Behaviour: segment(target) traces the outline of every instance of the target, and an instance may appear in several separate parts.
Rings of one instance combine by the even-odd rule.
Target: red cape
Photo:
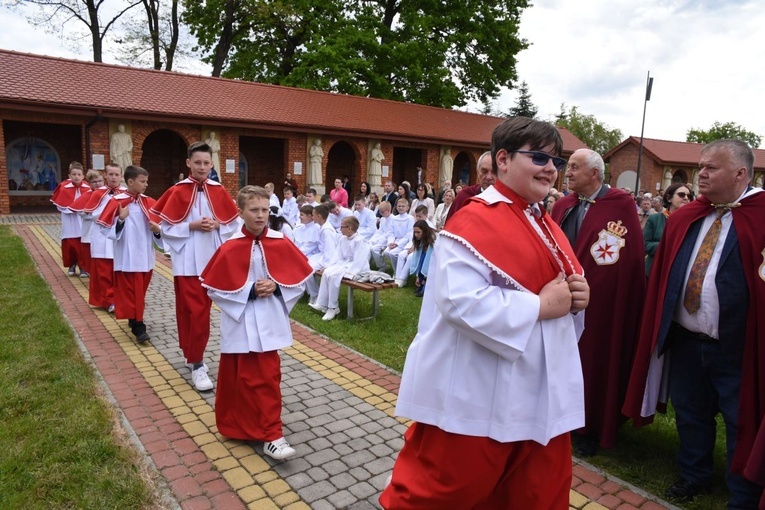
[[[123,186],[119,186],[116,188],[110,188],[107,186],[103,186],[95,190],[91,190],[92,192],[87,194],[87,200],[82,200],[82,196],[71,205],[68,207],[75,212],[84,212],[91,213],[99,207],[104,198],[108,199],[112,196],[108,195],[109,191],[114,190],[116,195],[117,192],[123,192],[127,189]]]
[[[590,205],[574,245],[575,252],[583,267],[591,291],[589,305],[585,314],[585,328],[579,343],[579,347],[584,376],[585,396],[585,431],[598,433],[601,448],[609,448],[615,445],[617,428],[624,422],[621,411],[627,389],[645,291],[644,242],[634,202],[630,196],[623,191],[612,188]],[[596,259],[591,250],[598,254],[602,252],[597,249],[601,233],[611,221],[621,221],[627,232],[623,237],[625,244],[618,252],[618,260],[606,266],[602,258]],[[578,203],[578,194],[572,193],[555,203],[552,213],[553,219],[560,225],[566,212]]]
[[[207,179],[202,183],[190,177],[179,182],[167,190],[153,206],[152,212],[159,215],[164,220],[172,224],[178,224],[187,218],[195,202],[199,187],[201,187],[207,198],[214,219],[222,224],[228,224],[238,216],[238,210],[232,198],[223,186],[216,182]]]
[[[80,197],[86,191],[90,191],[90,186],[84,181],[82,181],[80,187],[75,186],[69,178],[61,183],[59,185],[54,191],[51,198],[51,202],[58,207],[67,208],[76,200],[76,192],[80,190]]]
[[[155,200],[145,195],[141,194],[137,196],[127,193],[121,193],[112,197],[113,199],[107,204],[97,220],[97,223],[105,227],[111,227],[119,213],[119,208],[128,206],[131,202],[136,201],[139,205],[144,214],[148,220],[155,223],[159,223],[160,219],[158,216],[150,211],[151,207],[155,204]]]
[[[306,256],[290,241],[278,232],[271,232],[267,227],[261,235],[256,236],[243,226],[241,231],[244,236],[230,239],[219,247],[203,271],[200,277],[203,287],[225,293],[233,293],[242,290],[247,283],[252,254],[253,242],[261,249],[267,276],[279,285],[285,287],[295,287],[306,281],[313,273],[313,269],[308,263]]]
[[[466,202],[471,198],[481,193],[482,189],[480,184],[470,186],[466,186],[457,193],[453,202],[447,214],[445,222],[449,220],[456,212],[458,210],[463,207]]]
[[[742,473],[751,480],[765,486],[765,376],[765,323],[761,320],[765,315],[765,232],[762,227],[765,204],[765,193],[761,192],[745,198],[740,202],[741,206],[732,209],[733,226],[738,236],[739,251],[749,291],[749,302],[742,364],[737,447],[731,465],[732,472]],[[709,200],[702,196],[672,214],[668,220],[654,259],[654,265],[651,272],[636,356],[624,409],[625,414],[634,419],[636,426],[651,422],[653,417],[641,417],[640,413],[644,395],[650,359],[657,345],[661,316],[670,270],[691,224],[709,214],[711,205]]]
[[[512,203],[492,199],[492,194],[487,195],[491,202],[482,197],[472,197],[442,230],[442,235],[453,238],[467,247],[494,272],[513,283],[516,288],[538,294],[541,289],[560,274],[561,268],[547,245],[529,222],[524,212],[528,205],[525,201],[498,180],[494,185],[496,192],[510,199]],[[564,265],[567,276],[573,273],[582,274],[582,268],[564,234],[543,210],[541,221],[554,238],[560,250],[558,255]],[[489,227],[476,228],[476,225],[501,225],[501,234]]]

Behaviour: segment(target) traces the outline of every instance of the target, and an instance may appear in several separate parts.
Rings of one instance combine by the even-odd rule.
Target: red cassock
[[[730,469],[765,487],[765,324],[762,319],[765,315],[765,231],[762,227],[765,208],[765,192],[760,192],[742,200],[739,207],[731,209],[733,225],[737,234],[741,260],[749,292],[749,302],[742,364],[737,445]],[[651,422],[654,416],[642,417],[641,412],[650,360],[657,346],[662,310],[671,268],[691,224],[710,214],[711,201],[702,196],[669,216],[655,259],[650,277],[638,345],[623,412],[639,426]],[[665,403],[659,403],[657,410],[665,412]],[[765,498],[759,507],[765,508]]]
[[[591,291],[589,304],[585,314],[585,328],[579,343],[584,378],[585,398],[585,432],[597,432],[602,449],[615,446],[617,428],[625,421],[621,413],[632,364],[645,288],[644,257],[644,242],[634,202],[630,196],[623,191],[612,188],[590,205],[582,223],[574,247],[575,253],[582,266]],[[567,211],[578,204],[578,196],[573,193],[555,203],[551,216],[560,225]],[[616,234],[609,231],[610,221],[612,226]],[[625,234],[619,227],[627,228]],[[614,224],[620,221],[620,226]]]

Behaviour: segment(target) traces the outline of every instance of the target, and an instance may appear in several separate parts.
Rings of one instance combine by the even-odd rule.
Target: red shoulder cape
[[[524,213],[527,203],[499,181],[493,184],[497,192],[510,199],[512,203],[501,201],[488,202],[481,197],[472,197],[442,230],[442,235],[453,238],[467,247],[492,270],[521,290],[526,290],[536,294],[548,283],[560,274],[561,268],[545,242],[531,225]],[[540,220],[555,239],[560,250],[558,254],[565,267],[567,276],[573,273],[582,274],[582,268],[564,234],[543,210]],[[499,226],[500,232],[490,227]]]
[[[97,223],[105,227],[111,227],[119,213],[119,207],[125,207],[135,200],[138,204],[148,220],[155,223],[159,223],[160,219],[156,214],[152,213],[150,209],[154,205],[155,200],[143,194],[136,196],[126,193],[121,193],[114,196],[112,200],[107,204],[97,220]]]
[[[290,240],[283,236],[271,237],[267,227],[260,236],[256,236],[242,226],[243,237],[231,238],[219,247],[201,274],[200,279],[205,288],[226,293],[238,292],[246,285],[250,266],[253,243],[261,249],[267,276],[283,287],[295,287],[306,281],[314,273],[305,256]]]
[[[103,186],[95,190],[91,190],[92,193],[87,194],[88,199],[85,201],[81,201],[82,196],[68,208],[75,212],[85,212],[89,213],[92,212],[99,207],[104,197],[109,198],[108,192],[113,189],[107,186]],[[119,186],[113,190],[123,192],[127,189],[123,186]]]
[[[480,184],[476,184],[471,186],[466,186],[456,194],[455,198],[447,214],[445,222],[451,219],[451,218],[465,203],[469,199],[481,193],[482,189]]]
[[[67,208],[76,200],[76,192],[80,190],[80,197],[86,191],[90,191],[90,187],[84,180],[79,187],[75,186],[69,178],[61,183],[59,185],[54,191],[51,198],[51,202],[58,206],[58,207]]]
[[[738,237],[740,254],[750,295],[742,366],[737,447],[732,462],[732,470],[761,485],[765,485],[765,390],[765,323],[761,320],[765,315],[765,232],[762,225],[765,208],[765,192],[760,192],[742,199],[741,206],[731,210],[734,225]],[[652,422],[652,417],[645,418],[640,416],[650,359],[657,344],[663,306],[670,270],[691,224],[710,213],[711,202],[702,196],[672,214],[668,219],[655,258],[650,277],[637,350],[624,409],[624,413],[633,419],[637,426]]]
[[[179,182],[167,190],[152,208],[152,212],[159,215],[164,220],[172,224],[178,224],[187,218],[196,199],[197,191],[201,186],[208,200],[214,219],[222,224],[228,224],[238,216],[238,210],[232,198],[223,186],[216,182],[209,179],[202,183],[192,178],[188,178]]]
[[[69,207],[70,210],[74,212],[82,212],[84,208],[87,204],[95,190],[90,189],[87,191],[82,193]]]
[[[602,448],[614,447],[617,429],[623,421],[621,411],[628,385],[645,291],[644,241],[633,199],[623,191],[611,188],[591,205],[583,221],[574,246],[576,254],[582,265],[591,290],[589,305],[585,314],[585,328],[579,343],[585,385],[586,431],[597,432]],[[598,250],[600,234],[611,221],[620,221],[627,231],[623,238],[625,242],[615,263],[605,265],[603,257],[592,254],[594,244],[596,253],[604,253]],[[552,216],[559,225],[562,221],[565,211],[576,205],[578,198],[574,192],[554,204]]]

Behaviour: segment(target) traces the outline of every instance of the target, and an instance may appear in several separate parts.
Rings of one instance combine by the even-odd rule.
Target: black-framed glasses
[[[552,160],[553,164],[557,171],[562,171],[566,167],[567,163],[565,159],[558,157],[539,151],[532,151],[517,150],[509,152],[524,154],[531,156],[532,163],[538,166],[543,167],[547,165],[548,161]]]
[[[682,199],[688,198],[689,200],[691,197],[691,195],[689,193],[681,192],[677,192],[674,194]]]

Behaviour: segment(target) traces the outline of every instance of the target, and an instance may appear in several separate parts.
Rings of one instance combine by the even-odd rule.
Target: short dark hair
[[[314,209],[314,207],[310,205],[304,205],[299,208],[299,212],[304,214],[311,215]]]
[[[662,198],[663,200],[663,205],[666,209],[670,207],[670,202],[672,198],[676,193],[679,188],[684,187],[689,189],[690,195],[689,200],[693,200],[693,193],[691,189],[684,183],[674,183],[668,187]]]
[[[354,197],[354,202],[361,201],[367,202],[366,201],[366,196],[362,194],[359,194]]]
[[[520,149],[528,143],[530,150],[540,150],[553,144],[552,156],[561,156],[563,146],[562,139],[558,130],[555,126],[548,122],[522,117],[513,117],[506,120],[493,130],[491,150],[493,173],[498,174],[496,159],[497,152],[502,149],[509,153]]]
[[[70,171],[74,169],[84,170],[84,168],[83,166],[80,162],[76,161],[72,161],[69,165],[69,169]]]
[[[423,205],[418,205],[415,209],[415,214],[420,213],[420,214],[424,213],[427,214],[428,210],[427,206]]]
[[[202,141],[198,141],[191,144],[188,149],[187,154],[188,159],[191,159],[194,152],[207,152],[212,156],[213,152],[210,146],[206,143]]]
[[[313,208],[313,212],[319,215],[325,220],[328,218],[329,214],[329,209],[325,204],[321,204]]]
[[[149,172],[145,169],[139,166],[133,165],[129,165],[125,170],[123,177],[126,183],[127,182],[132,179],[136,179],[138,176],[142,175],[149,176]]]

